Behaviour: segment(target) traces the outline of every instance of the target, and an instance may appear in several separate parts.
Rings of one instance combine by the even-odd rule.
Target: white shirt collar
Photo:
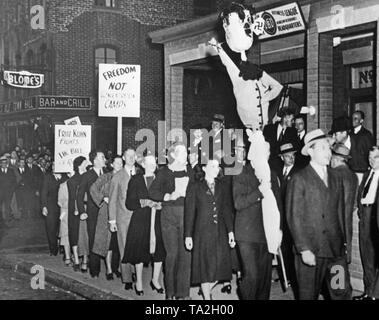
[[[102,168],[97,168],[93,167],[93,169],[97,174],[99,177],[101,172],[102,174],[103,169],[102,171]]]
[[[323,181],[325,175],[327,172],[327,166],[322,166],[318,164],[313,161],[310,161],[310,164],[312,167],[320,177]]]
[[[303,138],[305,134],[305,130],[302,130],[299,134],[300,139],[302,139]]]
[[[350,135],[348,135],[346,141],[345,140],[344,144],[350,151],[351,147],[351,140]]]
[[[129,176],[131,171],[132,176],[133,175],[137,174],[136,173],[136,169],[134,165],[132,168],[127,168],[129,167],[124,166],[124,170],[128,173]]]
[[[283,129],[285,129],[281,124],[281,123],[278,124],[277,133],[277,138],[278,140]]]
[[[360,125],[354,128],[354,133],[356,134],[362,129],[362,125]]]
[[[290,165],[292,166],[284,166],[283,169],[283,175],[287,170],[287,174],[291,171],[294,166],[295,165]]]

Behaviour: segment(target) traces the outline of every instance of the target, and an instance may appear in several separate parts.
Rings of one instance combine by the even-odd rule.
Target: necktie
[[[277,141],[282,141],[284,136],[285,130],[285,128],[283,128],[279,136],[279,140]]]
[[[288,173],[288,167],[286,167],[284,173],[283,178],[284,176],[284,180],[286,180],[288,176],[289,171]]]
[[[372,171],[369,179],[364,188],[362,196],[363,200],[367,195],[368,193],[373,179],[374,173],[374,171]]]
[[[323,179],[324,183],[328,188],[328,181],[327,170],[326,167],[323,171],[323,176],[324,174]]]

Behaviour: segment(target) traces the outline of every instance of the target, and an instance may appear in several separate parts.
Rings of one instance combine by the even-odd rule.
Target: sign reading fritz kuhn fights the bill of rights
[[[79,156],[83,156],[88,159],[88,156],[91,150],[91,125],[55,125],[55,149],[54,147],[55,152],[54,156],[55,164],[55,173],[60,173],[71,172],[73,169],[73,162],[75,158]]]
[[[3,74],[3,82],[8,85],[13,87],[24,88],[39,88],[43,85],[44,81],[44,76],[43,74],[31,73],[27,71],[4,71]]]
[[[291,33],[305,30],[305,23],[299,5],[295,2],[288,4],[282,6],[267,10],[256,14],[256,18],[261,17],[265,22],[264,29],[264,33],[258,39],[264,39],[283,35]]]
[[[140,115],[140,91],[141,69],[140,65],[103,64],[99,64],[99,97],[98,101],[99,111],[98,115],[105,117],[131,117],[138,118]]]

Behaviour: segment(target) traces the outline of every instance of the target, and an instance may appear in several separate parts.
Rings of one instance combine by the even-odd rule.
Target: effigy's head
[[[220,17],[222,21],[223,27],[225,31],[225,35],[226,41],[231,50],[236,52],[240,52],[247,51],[253,44],[253,29],[252,8],[248,8],[238,3],[233,2],[230,6],[221,12]]]

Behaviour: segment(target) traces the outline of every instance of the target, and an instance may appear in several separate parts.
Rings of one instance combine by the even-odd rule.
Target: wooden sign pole
[[[122,117],[117,117],[117,154],[120,155],[122,154]]]

